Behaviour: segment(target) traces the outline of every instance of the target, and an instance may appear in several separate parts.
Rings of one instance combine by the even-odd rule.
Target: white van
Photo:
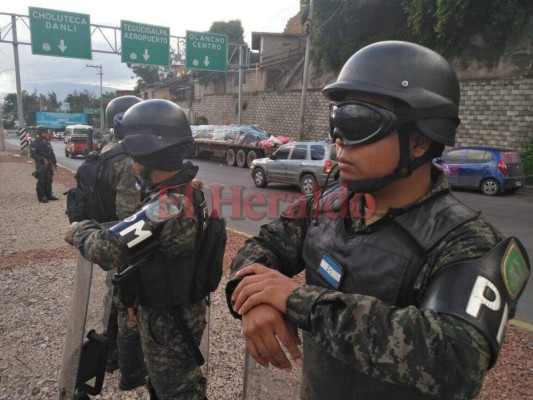
[[[73,134],[87,134],[89,130],[92,130],[92,127],[88,125],[78,124],[74,124],[76,125],[70,125],[66,126],[65,130],[64,143],[68,143]]]

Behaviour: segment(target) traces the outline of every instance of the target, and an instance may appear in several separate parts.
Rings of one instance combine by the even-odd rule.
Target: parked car
[[[65,132],[63,131],[57,131],[59,132],[54,132],[53,137],[54,139],[63,140],[65,136]]]
[[[268,158],[259,158],[252,161],[250,170],[255,185],[260,188],[264,187],[270,182],[285,183],[299,186],[303,194],[312,194],[317,185],[322,187],[325,183],[328,174],[336,163],[336,145],[329,142],[319,141],[312,142],[293,142],[283,145]]]
[[[502,192],[515,192],[523,186],[525,180],[524,167],[517,152],[509,149],[486,147],[461,147],[445,151],[442,156],[433,160],[434,165],[443,170],[452,187],[478,189],[484,194],[492,196]]]
[[[72,158],[79,155],[87,156],[88,139],[87,134],[72,134],[65,138],[65,156]],[[93,142],[92,150],[97,151],[98,149],[98,144]]]

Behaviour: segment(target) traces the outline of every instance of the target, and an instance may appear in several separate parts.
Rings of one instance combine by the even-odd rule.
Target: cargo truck
[[[196,157],[205,157],[221,159],[225,160],[228,166],[236,166],[249,169],[254,159],[268,157],[278,148],[281,142],[266,133],[257,127],[252,125],[229,125],[225,126],[213,125],[193,125],[191,126],[195,140],[192,149],[192,155]]]

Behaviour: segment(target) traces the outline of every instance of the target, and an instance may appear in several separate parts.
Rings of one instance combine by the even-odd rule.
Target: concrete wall
[[[473,79],[461,81],[461,100],[460,115],[462,122],[459,128],[457,138],[457,146],[466,145],[481,145],[502,146],[521,151],[529,141],[533,141],[533,76],[521,76],[495,79]],[[243,95],[242,124],[256,124],[268,133],[298,138],[299,112],[301,91],[287,91],[285,92],[267,92]],[[237,107],[238,99],[236,95],[206,95],[195,101],[192,107],[197,117],[201,115],[207,118],[209,124],[237,124]],[[328,134],[328,103],[319,90],[312,90],[307,93],[304,140],[326,139]]]

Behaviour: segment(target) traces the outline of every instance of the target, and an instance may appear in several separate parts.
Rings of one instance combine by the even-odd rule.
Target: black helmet
[[[393,99],[398,107],[406,107],[411,109],[416,128],[423,134],[435,142],[447,145],[454,145],[456,128],[459,122],[458,114],[460,94],[458,78],[449,63],[440,55],[432,50],[413,43],[398,41],[383,41],[366,46],[355,53],[344,65],[336,82],[324,87],[323,94],[329,99],[335,101],[342,100],[348,91],[381,95]]]
[[[122,119],[120,128],[123,138],[122,142],[128,153],[133,157],[137,157],[149,155],[159,152],[173,146],[187,144],[193,142],[192,132],[187,118],[183,110],[177,105],[170,101],[162,99],[152,99],[143,101],[133,106],[126,111]]]
[[[35,129],[37,135],[38,134],[47,133],[49,129],[42,125],[37,125]]]
[[[115,98],[109,102],[106,108],[106,123],[108,128],[114,128],[114,119],[117,114],[122,113],[126,111],[132,106],[142,101],[140,98],[132,95],[128,95]]]

